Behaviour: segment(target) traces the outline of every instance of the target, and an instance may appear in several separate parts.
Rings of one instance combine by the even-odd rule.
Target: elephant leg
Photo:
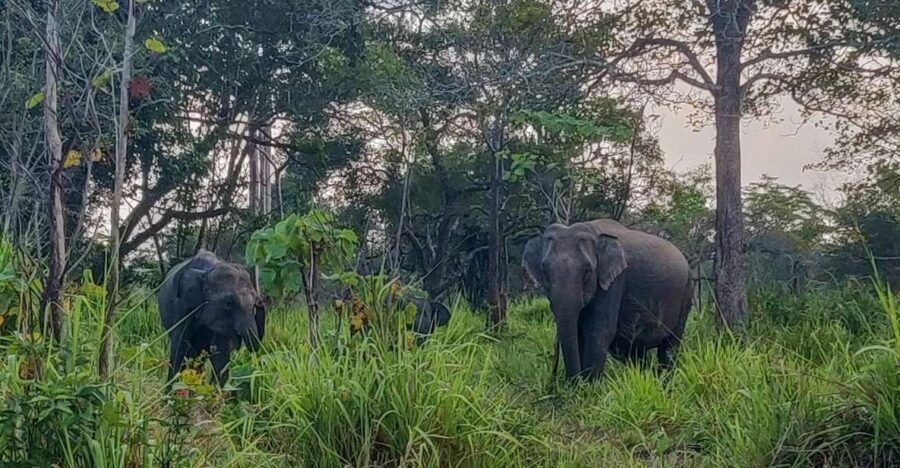
[[[616,334],[618,316],[624,289],[624,278],[619,278],[612,283],[608,290],[598,292],[594,299],[582,313],[579,323],[579,336],[582,343],[581,364],[582,374],[592,381],[597,378],[603,373],[609,348]]]
[[[190,342],[186,326],[182,324],[173,330],[170,335],[171,342],[170,345],[170,365],[167,380],[170,384],[182,369],[185,363],[185,360],[191,358],[195,351]]]
[[[670,370],[674,363],[674,356],[681,341],[689,314],[692,306],[693,292],[693,285],[692,280],[688,280],[683,293],[682,302],[679,313],[679,317],[671,336],[661,343],[657,348],[657,356],[659,365],[662,370]]]
[[[627,352],[625,356],[625,361],[631,364],[638,364],[639,367],[643,369],[647,366],[647,350],[642,347],[632,346]]]
[[[674,364],[674,360],[680,340],[679,338],[673,336],[661,343],[657,348],[657,356],[658,364],[661,370],[670,370]]]
[[[170,365],[167,380],[170,383],[181,370],[187,353],[188,344],[184,342],[184,340],[180,338],[173,338],[170,345]]]

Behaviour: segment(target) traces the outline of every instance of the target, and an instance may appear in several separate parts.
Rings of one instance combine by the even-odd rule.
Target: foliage
[[[353,257],[358,240],[356,234],[352,230],[335,227],[333,215],[323,212],[314,210],[304,215],[291,215],[279,222],[272,228],[261,229],[255,232],[248,243],[245,257],[250,263],[259,267],[259,283],[265,292],[279,298],[288,298],[306,288],[302,274],[316,264],[322,273],[327,275],[341,272]]]
[[[826,224],[827,213],[812,200],[811,194],[798,186],[792,187],[777,183],[777,178],[764,176],[762,181],[750,184],[745,190],[744,198],[745,216],[745,225],[748,237],[756,237],[778,232],[787,236],[802,249],[808,250],[817,245],[828,228]]]
[[[15,251],[11,243],[4,238],[0,238],[0,329],[2,329],[3,323],[9,320],[18,314],[18,309],[21,297],[26,287],[25,281],[20,275],[20,270],[17,264]]]
[[[221,391],[208,385],[204,370],[184,372],[171,393],[163,393],[167,347],[154,307],[136,308],[115,329],[125,336],[114,381],[101,387],[82,364],[65,365],[43,340],[3,339],[0,349],[6,357],[0,379],[0,448],[0,462],[68,466],[122,466],[199,465],[288,466],[433,465],[440,466],[642,466],[649,464],[688,466],[780,465],[889,466],[899,457],[896,417],[900,394],[896,370],[896,335],[891,329],[890,301],[864,283],[827,284],[800,293],[750,297],[756,318],[745,341],[715,334],[709,308],[694,312],[675,372],[665,374],[611,360],[602,383],[559,387],[558,393],[547,393],[555,329],[546,299],[519,299],[512,304],[509,331],[499,338],[480,335],[484,320],[457,302],[449,327],[439,330],[424,346],[409,349],[397,341],[405,321],[397,314],[386,342],[374,329],[352,335],[348,326],[335,338],[339,344],[311,360],[304,342],[305,316],[282,308],[272,311],[262,354],[237,353],[231,385]],[[73,364],[93,359],[102,305],[86,305],[68,336],[84,345],[70,349]],[[357,286],[353,293],[381,313],[393,294],[388,278],[360,278],[358,283],[346,277],[345,284]],[[330,313],[328,320],[347,320]]]

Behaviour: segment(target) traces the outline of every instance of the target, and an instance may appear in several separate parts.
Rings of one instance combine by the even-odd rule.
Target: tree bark
[[[110,224],[111,228],[107,285],[107,307],[100,346],[99,363],[99,372],[101,379],[106,380],[109,374],[112,327],[114,322],[119,298],[120,267],[121,263],[120,252],[121,247],[120,228],[120,207],[122,199],[128,143],[128,128],[130,123],[129,92],[132,70],[133,42],[136,26],[134,1],[129,2],[123,54],[122,74],[119,85],[119,96],[118,123],[116,139],[114,191],[110,209]]]
[[[249,208],[252,214],[259,214],[259,210],[260,206],[259,201],[259,144],[250,142],[251,148],[249,154]],[[258,129],[253,125],[249,131],[252,139],[258,137]]]
[[[309,320],[309,341],[312,350],[316,350],[319,343],[319,310],[318,306],[319,286],[319,250],[317,245],[311,243],[310,250],[310,262],[309,266],[303,273],[304,289],[308,312]]]
[[[716,38],[717,66],[717,87],[714,94],[716,134],[715,156],[716,170],[716,252],[715,263],[716,285],[716,306],[719,325],[735,331],[741,331],[747,320],[747,307],[744,287],[742,250],[743,234],[741,187],[741,160],[740,123],[742,114],[740,81],[742,65],[741,60],[742,47],[747,24],[752,9],[752,2],[747,3],[743,0],[733,0],[717,10],[710,9],[711,21]]]
[[[272,146],[268,145],[261,145],[259,155],[259,165],[260,191],[259,195],[260,199],[261,214],[268,215],[272,209],[272,189],[271,185],[272,165]],[[272,137],[271,132],[271,124],[262,127],[261,131],[266,141],[271,141]]]
[[[63,311],[61,301],[61,294],[66,268],[66,245],[63,184],[62,174],[63,166],[63,145],[59,128],[59,84],[62,80],[61,50],[57,18],[59,2],[55,0],[48,0],[45,36],[45,77],[44,126],[47,148],[50,183],[48,206],[50,237],[50,271],[46,281],[42,304],[42,320],[57,341],[61,340],[63,317]]]
[[[499,153],[500,145],[498,141],[499,137],[499,131],[495,129],[491,138],[492,167],[491,186],[489,197],[489,235],[488,248],[489,252],[488,273],[489,278],[488,299],[490,314],[490,326],[501,328],[506,318],[506,303],[502,280],[502,232],[500,227],[502,160]]]

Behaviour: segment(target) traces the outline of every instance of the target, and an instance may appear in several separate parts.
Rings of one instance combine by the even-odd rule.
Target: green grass
[[[159,466],[168,459],[175,466],[530,466],[892,466],[900,462],[900,338],[894,334],[897,306],[883,288],[880,296],[863,284],[816,287],[797,297],[774,290],[752,296],[753,319],[747,335],[739,338],[716,332],[709,310],[694,311],[674,371],[664,373],[610,361],[604,380],[595,384],[549,385],[554,326],[546,300],[521,299],[512,304],[508,329],[498,336],[484,335],[484,317],[457,303],[451,324],[437,333],[424,347],[410,350],[371,339],[324,333],[322,349],[312,355],[307,344],[305,311],[282,308],[271,312],[264,348],[258,355],[242,351],[233,359],[232,383],[224,393],[195,383],[187,398],[163,393],[167,344],[152,302],[132,301],[117,325],[116,368],[112,385],[99,385],[95,377],[97,332],[103,298],[74,297],[67,340],[62,349],[6,333],[0,337],[0,466],[17,462],[32,466]],[[36,380],[23,379],[19,372],[42,361]],[[332,314],[326,311],[322,331],[336,330]]]

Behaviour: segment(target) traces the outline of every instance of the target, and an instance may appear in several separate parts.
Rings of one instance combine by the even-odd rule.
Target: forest
[[[0,467],[420,467],[773,466],[888,467],[900,465],[900,302],[892,291],[900,290],[900,1],[884,0],[0,0]],[[820,129],[830,137],[803,173],[837,174],[842,181],[827,192],[744,171],[747,161],[800,158],[789,152],[762,154],[745,139],[749,122],[784,122],[786,104],[800,111],[797,127]],[[686,166],[664,150],[660,129],[664,111],[685,116],[682,136],[712,128],[705,164]]]

